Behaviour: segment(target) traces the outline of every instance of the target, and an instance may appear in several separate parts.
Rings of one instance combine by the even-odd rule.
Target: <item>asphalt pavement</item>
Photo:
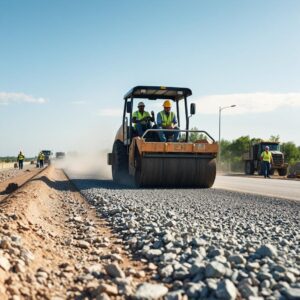
[[[289,199],[296,200],[300,201],[300,181],[286,180],[277,178],[265,179],[261,177],[256,176],[252,178],[251,177],[232,175],[217,175],[215,183],[213,187],[215,189],[224,189],[234,191],[256,194],[279,198],[284,198]]]

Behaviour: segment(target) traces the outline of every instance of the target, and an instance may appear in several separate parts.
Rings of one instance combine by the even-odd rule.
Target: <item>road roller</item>
[[[195,103],[188,104],[187,98],[192,95],[192,91],[188,88],[153,86],[136,86],[129,91],[124,97],[124,107],[123,111],[122,124],[117,132],[112,149],[112,153],[108,153],[108,163],[112,168],[112,173],[113,181],[118,184],[123,184],[134,183],[136,187],[167,188],[209,188],[213,186],[216,175],[216,159],[218,151],[218,145],[210,134],[203,130],[189,130],[190,119],[196,112],[196,107]],[[142,136],[138,136],[133,123],[133,114],[135,101],[142,101],[146,101],[146,109],[151,106],[159,112],[164,101],[169,100],[172,105],[172,110],[177,117],[177,125],[176,129],[162,129],[156,125],[155,120],[151,124],[150,128],[146,129]],[[178,140],[167,140],[162,142],[158,135],[161,131],[170,133],[167,135],[169,136],[176,131],[179,136]],[[194,139],[190,139],[193,135]]]

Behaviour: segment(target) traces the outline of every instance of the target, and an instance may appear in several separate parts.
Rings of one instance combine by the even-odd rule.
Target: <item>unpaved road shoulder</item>
[[[2,177],[2,182],[0,177],[0,202],[8,196],[15,189],[22,186],[22,185],[35,176],[40,172],[41,172],[41,169],[30,167],[27,168],[22,170],[11,170],[11,172],[4,177]]]
[[[129,297],[135,293],[136,287],[141,281],[148,281],[151,275],[151,267],[145,265],[138,261],[134,261],[128,257],[122,246],[122,241],[115,237],[105,222],[97,216],[95,210],[87,204],[85,200],[74,188],[62,171],[51,166],[0,204],[0,299],[79,299],[88,298],[107,299],[108,297],[119,298]]]

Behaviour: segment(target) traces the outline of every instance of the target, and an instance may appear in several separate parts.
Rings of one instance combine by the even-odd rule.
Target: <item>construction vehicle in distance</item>
[[[49,165],[51,164],[52,152],[49,150],[42,150],[42,152],[44,155],[44,163]]]
[[[249,175],[253,175],[257,171],[258,174],[261,174],[261,163],[260,158],[261,154],[265,149],[266,146],[269,146],[269,150],[272,154],[273,161],[271,167],[270,174],[273,175],[276,169],[279,176],[287,176],[287,170],[289,164],[285,163],[284,154],[280,150],[280,144],[277,142],[262,141],[254,144],[250,144],[249,151],[243,154],[242,158],[245,164],[245,174]]]
[[[189,130],[189,120],[191,116],[195,114],[196,108],[195,104],[191,102],[189,115],[187,97],[192,96],[192,91],[187,88],[148,86],[136,86],[129,91],[124,97],[124,107],[122,124],[117,133],[114,142],[112,152],[108,154],[108,164],[112,166],[112,174],[114,182],[119,183],[135,182],[136,187],[186,187],[209,188],[214,184],[216,173],[216,159],[218,151],[218,145],[215,141],[206,131],[200,130]],[[185,129],[180,131],[181,139],[177,142],[160,142],[158,135],[159,131],[174,131],[174,129],[163,129],[153,128],[149,129],[140,137],[134,134],[132,118],[134,103],[135,98],[156,101],[169,99],[173,101],[178,120],[178,126],[180,129],[180,108],[182,108],[185,119]],[[198,140],[193,142],[189,141],[189,135],[191,132],[198,133],[207,138]]]
[[[55,157],[57,159],[64,159],[66,155],[65,156],[65,152],[56,152]]]

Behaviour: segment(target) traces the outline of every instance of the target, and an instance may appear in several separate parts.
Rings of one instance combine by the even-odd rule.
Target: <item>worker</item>
[[[175,125],[177,125],[177,119],[175,113],[171,111],[171,102],[170,100],[166,100],[163,104],[164,110],[158,113],[157,116],[157,128],[160,129],[171,129],[174,131],[159,131],[158,134],[159,138],[161,142],[165,142],[170,139],[172,140],[170,141],[176,142],[178,141],[179,133],[179,128]]]
[[[269,146],[266,146],[265,149],[266,150],[261,153],[260,159],[262,163],[262,167],[264,178],[271,178],[270,176],[270,172],[271,164],[273,161],[272,155],[270,151],[269,150]]]
[[[44,162],[45,156],[43,152],[41,151],[38,156],[39,166],[41,168],[45,167],[44,166]]]
[[[23,151],[20,151],[17,158],[19,169],[23,169],[23,164],[25,157],[22,152]]]
[[[138,105],[138,110],[134,112],[132,116],[133,116],[132,123],[133,121],[134,128],[138,135],[139,136],[143,136],[143,135],[146,130],[151,128],[151,122],[154,122],[154,113],[155,112],[151,111],[151,117],[150,114],[146,111],[145,110],[145,105],[143,102],[139,102]]]

